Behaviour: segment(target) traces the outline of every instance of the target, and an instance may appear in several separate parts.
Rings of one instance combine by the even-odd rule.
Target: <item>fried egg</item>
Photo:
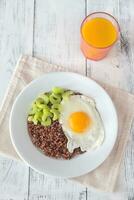
[[[94,100],[86,96],[82,95],[71,95],[68,100],[62,100],[61,105],[61,111],[60,118],[59,122],[61,123],[64,133],[68,140],[67,144],[67,148],[71,154],[73,152],[75,148],[80,147],[82,151],[87,151],[95,148],[101,145],[104,139],[104,128],[102,120],[98,111]]]

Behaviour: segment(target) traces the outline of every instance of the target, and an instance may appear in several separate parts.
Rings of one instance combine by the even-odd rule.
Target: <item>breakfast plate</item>
[[[101,86],[91,79],[75,73],[65,72],[52,72],[44,75],[33,81],[24,88],[18,96],[15,101],[12,108],[10,116],[10,132],[11,140],[16,151],[22,160],[26,162],[29,166],[41,173],[44,173],[56,176],[65,177],[74,177],[79,176],[92,171],[93,170],[103,163],[103,162],[109,155],[115,143],[117,135],[118,123],[116,111],[111,99],[104,89]],[[56,159],[45,155],[38,149],[34,146],[29,135],[28,130],[27,123],[28,111],[32,102],[35,100],[38,95],[45,92],[49,92],[54,86],[65,88],[70,90],[75,91],[87,97],[91,97],[95,101],[96,107],[102,121],[104,128],[104,136],[103,141],[99,147],[83,153],[72,158],[67,160],[63,159]],[[73,110],[73,107],[70,109]]]

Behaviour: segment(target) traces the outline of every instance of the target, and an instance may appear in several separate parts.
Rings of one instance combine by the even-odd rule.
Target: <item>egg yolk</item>
[[[92,120],[90,116],[88,115],[87,114],[87,113],[80,111],[82,112],[76,112],[72,113],[69,117],[69,125],[72,130],[77,133],[84,133],[84,131],[92,125]]]

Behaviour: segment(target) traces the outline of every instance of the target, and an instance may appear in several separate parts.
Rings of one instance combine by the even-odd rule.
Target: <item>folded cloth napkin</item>
[[[131,127],[132,121],[134,117],[134,96],[119,89],[110,86],[106,84],[100,83],[105,89],[111,97],[115,105],[117,111],[119,124],[118,135],[116,143],[110,155],[98,168],[93,171],[89,173],[79,177],[73,178],[73,180],[77,181],[87,186],[91,186],[104,191],[114,191],[114,189],[119,170],[119,169],[125,148],[127,142]],[[55,65],[50,64],[46,62],[36,58],[28,56],[22,56],[19,61],[14,72],[6,94],[5,95],[0,111],[0,152],[13,158],[19,159],[19,158],[13,147],[11,143],[9,132],[9,121],[10,111],[13,103],[16,97],[21,90],[31,81],[42,74],[52,71],[68,71],[63,68]]]

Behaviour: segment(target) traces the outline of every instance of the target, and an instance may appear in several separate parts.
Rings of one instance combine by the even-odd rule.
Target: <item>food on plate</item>
[[[73,157],[86,151],[94,149],[100,146],[104,139],[104,129],[102,120],[98,111],[94,100],[86,96],[75,91],[65,89],[58,87],[54,87],[51,91],[41,94],[35,100],[32,104],[31,108],[28,114],[28,131],[30,135],[31,139],[33,143],[37,147],[46,155],[51,157],[69,159]]]
[[[60,123],[62,126],[64,133],[66,136],[68,140],[67,145],[69,152],[73,152],[74,148],[80,147],[82,151],[85,151],[90,150],[100,145],[104,139],[104,129],[102,121],[98,112],[96,108],[95,101],[90,98],[83,95],[73,95],[66,101],[67,100],[61,102],[61,106]]]
[[[72,152],[74,153],[70,153],[67,148],[67,138],[64,133],[61,124],[57,121],[59,120],[55,120],[50,126],[35,125],[34,123],[28,122],[28,130],[32,141],[35,146],[39,149],[46,155],[50,157],[68,159],[70,159],[76,155],[83,153],[80,149],[81,148],[77,148]]]

